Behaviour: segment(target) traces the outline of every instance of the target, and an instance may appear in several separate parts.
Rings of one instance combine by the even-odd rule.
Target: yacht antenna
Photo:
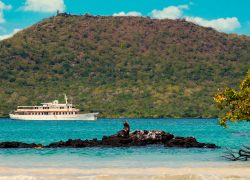
[[[68,104],[68,99],[65,93],[64,95],[66,104]]]

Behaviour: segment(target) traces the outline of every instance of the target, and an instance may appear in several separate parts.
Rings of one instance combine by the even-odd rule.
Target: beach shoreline
[[[72,179],[70,180],[79,179],[103,179],[107,180],[112,179],[172,179],[176,180],[181,179],[193,179],[197,180],[210,179],[239,179],[244,180],[250,179],[250,165],[248,166],[222,167],[217,168],[207,167],[191,168],[187,167],[183,168],[169,168],[165,167],[149,168],[106,168],[92,169],[70,168],[8,168],[0,167],[0,180],[11,179],[18,179],[41,180],[45,179],[47,180]]]

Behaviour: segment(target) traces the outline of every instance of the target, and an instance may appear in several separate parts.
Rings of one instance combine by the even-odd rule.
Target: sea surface
[[[233,124],[229,124],[229,128],[225,129],[220,126],[217,119],[128,119],[132,131],[137,129],[146,130],[163,130],[178,136],[194,136],[199,142],[214,143],[222,148],[215,149],[203,149],[191,148],[187,149],[177,148],[166,148],[162,146],[135,147],[123,148],[92,148],[72,149],[74,148],[64,149],[0,149],[0,167],[19,168],[17,167],[28,168],[55,168],[59,167],[64,168],[82,168],[86,169],[105,168],[132,168],[143,167],[147,168],[156,167],[179,168],[188,167],[198,167],[245,166],[249,166],[249,162],[230,162],[221,157],[228,149],[238,149],[245,145],[250,145],[250,123],[245,122]],[[0,119],[0,142],[9,141],[18,141],[30,143],[41,143],[46,145],[52,142],[70,139],[91,139],[96,138],[101,139],[103,135],[111,135],[123,128],[124,119],[99,119],[96,121],[15,121],[8,119]]]

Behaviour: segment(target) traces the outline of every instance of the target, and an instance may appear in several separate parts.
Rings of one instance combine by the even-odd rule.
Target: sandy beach
[[[62,179],[66,180],[68,179],[72,180],[77,179],[102,179],[106,180],[121,179],[154,179],[158,180],[162,179],[185,180],[203,180],[207,179],[212,180],[218,180],[222,179],[229,180],[233,180],[237,179],[244,180],[250,180],[250,166],[246,167],[232,167],[210,168],[112,168],[94,169],[60,168],[35,168],[37,169],[29,168],[0,168],[0,180],[38,180],[58,180]]]

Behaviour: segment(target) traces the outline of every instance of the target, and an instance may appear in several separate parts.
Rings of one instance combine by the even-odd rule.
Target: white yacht
[[[67,96],[65,94],[65,103],[59,103],[58,99],[53,101],[54,102],[47,103],[43,103],[39,106],[18,106],[16,110],[13,112],[9,114],[10,118],[14,120],[96,120],[97,118],[98,113],[91,113],[81,114],[79,110],[74,107],[73,104],[69,103],[68,102]]]

